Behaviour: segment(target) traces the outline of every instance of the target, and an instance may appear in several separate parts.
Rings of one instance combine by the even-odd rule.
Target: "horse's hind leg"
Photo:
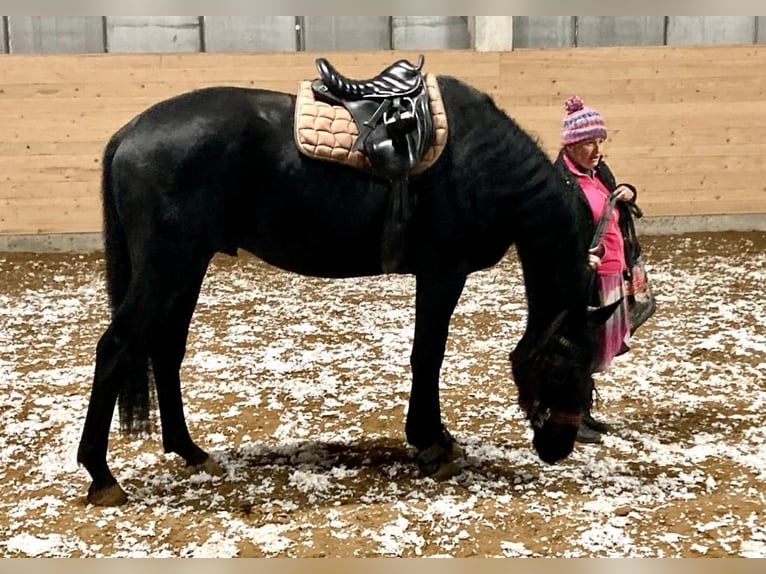
[[[77,459],[91,475],[92,480],[87,497],[89,502],[100,505],[118,505],[126,502],[127,497],[109,469],[106,461],[109,431],[119,393],[129,382],[131,377],[146,377],[147,361],[147,351],[144,341],[153,312],[150,306],[140,304],[139,297],[148,303],[152,298],[146,292],[138,293],[131,288],[124,303],[116,312],[108,328],[97,344],[95,372],[86,418],[78,450]],[[133,311],[137,308],[142,309],[140,313]]]
[[[196,305],[207,264],[196,272],[196,276],[189,279],[188,287],[176,297],[165,321],[159,328],[156,336],[153,341],[151,352],[152,363],[160,411],[164,452],[173,452],[185,459],[187,465],[203,469],[212,474],[221,474],[222,470],[215,461],[192,441],[184,416],[179,372],[185,352],[189,326]]]
[[[147,377],[148,359],[152,359],[166,450],[178,452],[191,464],[205,464],[207,454],[192,443],[187,431],[182,409],[178,371],[184,351],[189,324],[209,258],[195,265],[177,257],[169,263],[167,258],[155,253],[147,256],[140,268],[136,268],[125,299],[116,311],[109,327],[98,343],[94,381],[84,428],[78,451],[78,461],[86,467],[92,479],[88,492],[88,502],[99,505],[117,505],[125,502],[127,497],[108,468],[106,460],[109,429],[118,395],[131,392],[130,378]],[[149,414],[141,410],[138,415],[141,420]],[[132,422],[141,424],[142,420]]]

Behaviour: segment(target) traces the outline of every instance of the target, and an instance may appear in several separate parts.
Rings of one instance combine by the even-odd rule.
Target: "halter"
[[[554,411],[549,407],[544,407],[539,399],[535,399],[532,403],[519,401],[519,403],[522,409],[526,412],[527,418],[530,422],[533,428],[540,429],[549,421],[557,424],[575,426],[579,426],[582,415],[569,412]],[[551,339],[549,344],[555,344],[569,351],[577,349],[577,346],[569,339],[561,334]],[[548,330],[546,334],[550,335],[555,327],[559,327],[561,315]],[[538,350],[531,360],[533,364],[538,362],[543,359]],[[573,363],[571,367],[585,370],[584,366],[578,363]]]
[[[526,408],[527,405],[521,403],[521,407],[527,412],[527,418],[533,427],[539,429],[543,427],[548,421],[558,424],[574,426],[579,426],[582,415],[578,414],[563,412],[553,412],[550,407],[541,408],[540,400],[536,400],[532,403],[531,408]]]

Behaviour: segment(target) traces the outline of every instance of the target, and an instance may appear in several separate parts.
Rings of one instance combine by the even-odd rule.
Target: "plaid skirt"
[[[618,306],[610,318],[602,325],[597,334],[593,372],[601,372],[607,368],[615,357],[629,351],[630,334],[629,312],[622,274],[597,275],[599,297],[601,305],[606,305],[623,298],[622,304]]]

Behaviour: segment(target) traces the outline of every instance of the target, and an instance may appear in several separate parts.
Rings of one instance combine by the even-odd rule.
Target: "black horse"
[[[155,383],[164,450],[177,453],[191,466],[219,473],[221,469],[191,438],[184,418],[179,370],[184,357],[189,326],[209,261],[218,252],[234,255],[241,248],[282,269],[306,275],[334,278],[381,275],[380,244],[390,187],[364,171],[306,157],[297,150],[293,135],[295,96],[258,89],[219,87],[197,90],[163,101],[142,112],[114,135],[105,147],[102,184],[107,287],[112,309],[111,323],[97,345],[94,381],[77,457],[92,477],[87,499],[94,504],[122,504],[128,499],[106,464],[109,427],[117,401],[123,431],[146,431],[150,413],[150,380]],[[536,143],[487,96],[453,77],[437,77],[449,123],[449,138],[435,165],[408,180],[409,190],[417,200],[410,231],[408,269],[416,278],[416,321],[411,359],[412,385],[406,424],[406,440],[417,449],[417,461],[424,474],[438,477],[455,473],[462,451],[440,421],[439,378],[451,319],[468,274],[496,264],[514,243],[523,269],[528,305],[527,329],[510,358],[520,403],[534,429],[533,444],[542,460],[551,463],[570,455],[581,413],[590,400],[593,383],[589,370],[595,327],[609,312],[588,312],[589,276],[580,207],[565,190],[550,161]]]

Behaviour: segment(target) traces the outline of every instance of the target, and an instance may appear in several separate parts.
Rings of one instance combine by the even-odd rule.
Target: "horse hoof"
[[[218,463],[209,455],[202,464],[194,465],[191,468],[193,472],[204,472],[212,476],[220,477],[224,475],[224,470],[222,466]]]
[[[97,506],[119,506],[125,504],[128,499],[127,495],[121,487],[116,483],[108,487],[97,490],[89,489],[87,496],[87,502]]]
[[[436,444],[419,452],[416,458],[419,469],[424,476],[437,480],[446,480],[460,473],[462,467],[464,450],[452,439],[448,444],[444,445],[440,444]]]

